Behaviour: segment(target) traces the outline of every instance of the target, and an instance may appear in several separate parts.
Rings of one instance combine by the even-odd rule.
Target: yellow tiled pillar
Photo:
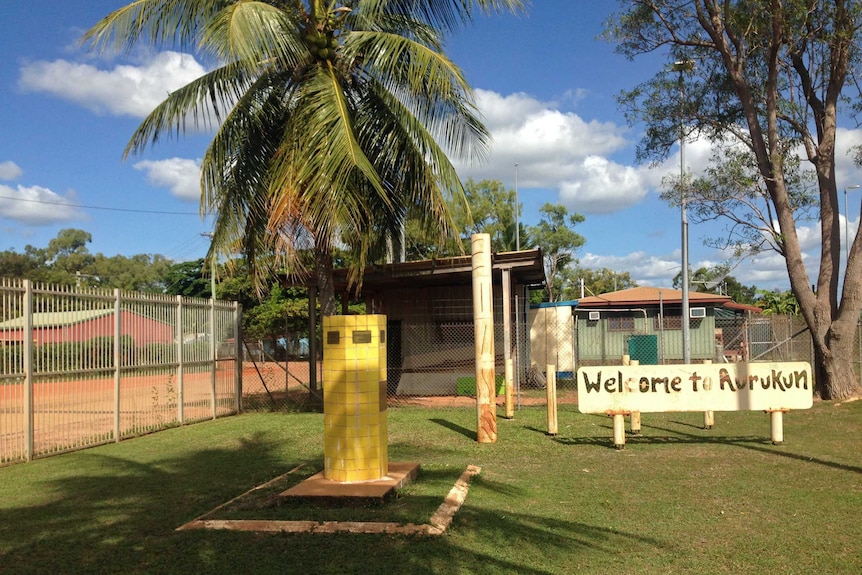
[[[350,316],[329,316],[323,318],[323,342],[324,448],[324,475],[326,479],[343,482],[379,480],[388,473],[388,446],[386,382],[386,315],[355,315]]]

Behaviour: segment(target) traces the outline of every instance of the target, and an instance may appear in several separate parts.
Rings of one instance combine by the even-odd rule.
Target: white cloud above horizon
[[[648,192],[638,168],[617,164],[607,157],[630,146],[631,142],[627,138],[628,128],[609,122],[587,121],[575,113],[561,111],[556,103],[543,102],[524,93],[505,95],[481,89],[476,91],[476,105],[492,137],[492,147],[489,161],[475,166],[456,162],[456,166],[463,178],[508,180],[518,164],[519,187],[551,189],[558,194],[558,201],[571,210],[581,213],[607,213],[633,205],[642,199]]]
[[[25,187],[20,185],[14,188],[0,184],[0,218],[5,218],[23,224],[35,226],[42,226],[66,221],[86,219],[86,215],[77,207],[77,197],[75,193],[70,191],[64,196],[57,194],[49,189],[38,186]]]
[[[63,60],[29,62],[21,67],[18,87],[27,92],[46,93],[82,106],[97,114],[143,118],[165,99],[167,94],[203,75],[205,70],[192,55],[169,51],[156,54],[139,65],[117,65],[108,70],[100,69],[93,65]]]
[[[201,195],[200,174],[200,161],[175,157],[170,159],[141,161],[134,164],[135,169],[145,172],[148,182],[157,187],[168,189],[172,195],[180,199],[190,201],[200,201]]]
[[[0,180],[10,181],[17,179],[23,175],[23,170],[18,165],[11,161],[0,162]]]

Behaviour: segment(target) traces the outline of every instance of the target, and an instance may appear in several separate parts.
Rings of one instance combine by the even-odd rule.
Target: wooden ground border
[[[468,465],[428,522],[424,524],[405,524],[385,522],[304,521],[254,520],[229,520],[207,519],[216,512],[252,492],[266,487],[302,468],[303,464],[282,475],[250,490],[222,504],[176,529],[178,531],[198,529],[229,530],[233,531],[287,533],[361,533],[433,536],[441,535],[446,532],[456,514],[466,499],[472,479],[481,472],[481,467]]]

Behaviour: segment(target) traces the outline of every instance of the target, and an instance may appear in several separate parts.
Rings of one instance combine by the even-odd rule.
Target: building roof
[[[113,314],[113,308],[105,309],[77,310],[70,311],[50,312],[40,312],[32,314],[32,325],[34,328],[67,326],[85,322],[98,318]],[[22,329],[24,326],[24,316],[20,316],[15,318],[0,322],[0,329]]]
[[[103,309],[73,310],[50,312],[38,312],[32,314],[32,328],[38,328],[65,327],[83,323],[108,316],[114,315],[114,308],[101,308]],[[24,315],[0,322],[0,329],[24,329]],[[128,310],[121,310],[121,313],[130,313],[144,318],[154,322],[170,326],[171,324],[158,319],[148,317],[142,314]]]
[[[450,257],[367,266],[363,276],[361,288],[362,292],[367,293],[393,288],[420,286],[441,286],[472,285],[472,255]],[[544,286],[545,278],[542,253],[539,248],[529,250],[496,253],[492,254],[492,265],[495,282],[501,282],[502,269],[510,269],[514,282],[533,287]],[[343,293],[349,289],[348,269],[335,269],[333,275],[335,291]],[[288,286],[308,286],[312,278],[293,278],[287,277],[283,283]]]
[[[578,308],[633,307],[666,304],[674,305],[682,303],[682,291],[668,288],[640,287],[627,289],[578,299]],[[689,304],[694,305],[700,305],[723,306],[733,301],[727,296],[689,291]]]

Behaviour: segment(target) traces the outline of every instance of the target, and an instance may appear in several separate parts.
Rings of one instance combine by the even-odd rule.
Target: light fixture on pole
[[[845,186],[844,191],[845,225],[844,224],[845,232],[845,267],[849,261],[849,247],[850,243],[848,222],[849,218],[848,203],[848,196],[847,192],[851,189],[859,189],[861,186],[858,184],[855,185]]]
[[[514,189],[515,193],[515,221],[516,243],[516,251],[520,251],[520,233],[519,214],[520,208],[519,204],[518,185],[518,163],[514,163],[515,173],[515,185]]]
[[[689,319],[690,309],[689,292],[688,220],[687,215],[685,185],[684,145],[685,141],[683,109],[685,95],[683,77],[684,72],[694,69],[694,60],[682,60],[674,63],[671,69],[679,73],[680,106],[679,128],[680,152],[680,193],[681,227],[682,288],[681,317],[683,356],[683,364],[689,364],[691,360],[690,326]]]
[[[214,256],[211,261],[211,297],[214,301],[216,298],[216,261]],[[203,237],[208,237],[212,243],[214,234],[209,232],[205,232],[200,234]]]

